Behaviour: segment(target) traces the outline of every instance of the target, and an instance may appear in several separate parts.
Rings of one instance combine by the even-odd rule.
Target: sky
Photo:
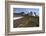
[[[39,13],[39,8],[13,8],[13,13],[19,13],[24,12],[26,14],[32,12],[30,11],[35,12],[36,12],[37,16]]]

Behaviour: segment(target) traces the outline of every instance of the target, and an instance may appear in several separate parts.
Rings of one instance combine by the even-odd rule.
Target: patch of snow
[[[13,20],[15,20],[23,18],[22,16],[20,17],[14,17]]]

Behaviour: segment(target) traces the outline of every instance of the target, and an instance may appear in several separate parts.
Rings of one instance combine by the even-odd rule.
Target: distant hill
[[[24,15],[33,16],[39,16],[35,14],[37,13],[33,13],[31,12],[26,14],[23,12],[19,13],[13,13],[13,15],[14,17],[19,16],[26,16]]]

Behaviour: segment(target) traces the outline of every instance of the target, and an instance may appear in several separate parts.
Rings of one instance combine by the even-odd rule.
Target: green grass
[[[27,15],[23,16],[23,18],[16,20],[14,20],[14,28],[17,27],[38,27],[39,25],[39,17],[37,16],[25,16]]]

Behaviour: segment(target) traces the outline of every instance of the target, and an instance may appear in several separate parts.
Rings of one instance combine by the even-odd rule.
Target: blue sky
[[[13,13],[19,13],[24,12],[25,14],[30,12],[33,11],[31,12],[36,12],[37,16],[39,13],[39,8],[13,8]]]

